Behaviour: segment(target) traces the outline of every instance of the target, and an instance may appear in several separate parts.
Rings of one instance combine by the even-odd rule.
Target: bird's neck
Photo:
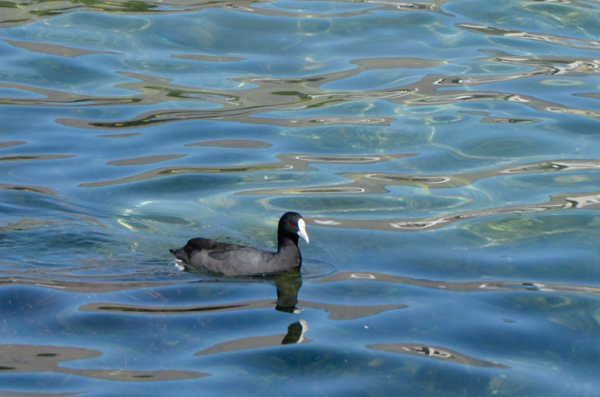
[[[277,253],[288,253],[299,252],[298,245],[298,235],[287,235],[283,236],[278,234],[278,248]]]

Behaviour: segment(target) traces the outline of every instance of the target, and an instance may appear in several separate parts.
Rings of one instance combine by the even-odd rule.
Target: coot
[[[277,252],[270,252],[251,247],[230,244],[204,238],[195,238],[191,240],[183,247],[177,250],[169,250],[172,254],[185,263],[188,267],[222,274],[228,276],[268,274],[287,272],[297,270],[301,267],[302,259],[297,243],[300,236],[309,244],[309,239],[305,227],[305,222],[299,213],[287,212],[280,219],[278,227],[278,247]]]

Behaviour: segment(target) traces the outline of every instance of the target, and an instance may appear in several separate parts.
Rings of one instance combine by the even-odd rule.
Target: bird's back
[[[249,275],[269,273],[274,273],[284,271],[295,270],[286,268],[281,259],[276,253],[266,251],[251,247],[230,244],[203,238],[196,238],[191,240],[182,248],[178,250],[170,250],[174,255],[188,265],[193,268],[219,273],[226,275]]]

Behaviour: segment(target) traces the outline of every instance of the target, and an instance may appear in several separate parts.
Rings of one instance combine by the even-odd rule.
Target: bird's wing
[[[186,246],[189,250],[227,250],[231,245],[229,244],[210,239],[202,238],[195,238],[190,240],[189,240]]]
[[[218,260],[233,261],[237,260],[247,262],[252,262],[264,260],[263,256],[266,254],[264,251],[251,247],[227,245],[223,247],[216,247],[216,249],[208,250],[208,255],[212,258]]]

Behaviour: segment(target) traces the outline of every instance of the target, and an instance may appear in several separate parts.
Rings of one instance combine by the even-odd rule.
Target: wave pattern
[[[160,395],[196,395],[199,390],[212,395],[357,395],[516,396],[597,395],[599,308],[600,168],[598,133],[600,118],[599,1],[371,0],[160,1],[0,1],[0,317],[0,395],[123,394]],[[178,270],[168,251],[196,235],[275,250],[274,231],[282,211],[301,211],[309,226],[311,245],[302,245],[303,272],[273,277],[230,278]]]

